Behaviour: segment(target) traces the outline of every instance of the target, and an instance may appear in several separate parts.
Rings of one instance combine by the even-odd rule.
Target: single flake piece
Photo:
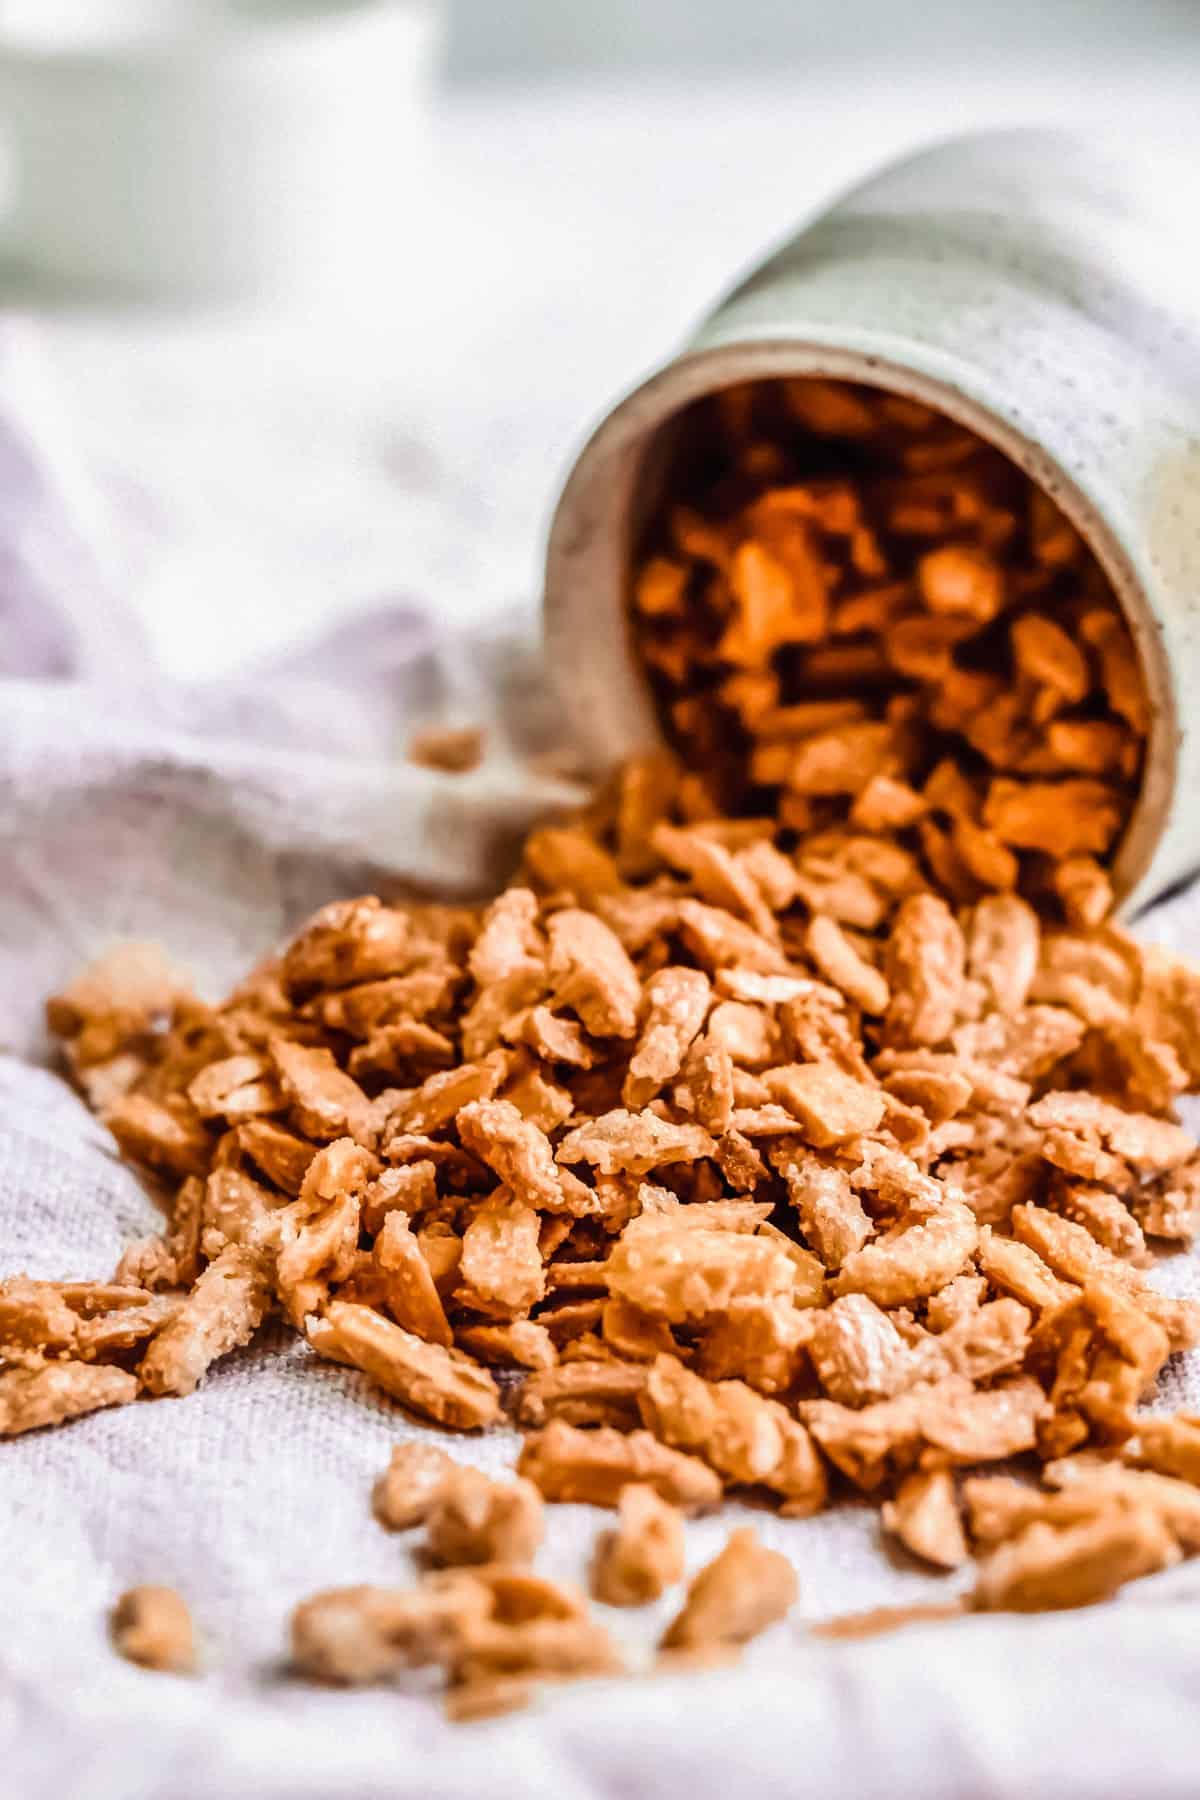
[[[537,1371],[554,1367],[559,1359],[554,1342],[544,1325],[524,1319],[494,1324],[460,1325],[455,1332],[455,1341],[460,1348],[483,1363],[504,1368],[517,1368]]]
[[[961,930],[946,903],[932,894],[916,894],[905,900],[899,907],[888,942],[884,970],[891,995],[884,1021],[888,1042],[898,1046],[926,1045],[933,1047],[949,1038],[961,1004],[965,974],[965,946]]]
[[[700,1459],[669,1448],[648,1431],[622,1432],[608,1426],[585,1431],[557,1419],[526,1438],[517,1463],[518,1472],[534,1481],[547,1501],[578,1502],[615,1508],[623,1488],[632,1483],[647,1484],[665,1501],[688,1512],[705,1510],[719,1503],[722,1491],[721,1478]]]
[[[500,1097],[511,1104],[525,1121],[548,1135],[558,1130],[574,1112],[574,1100],[570,1090],[547,1078],[536,1063],[527,1058],[522,1060],[523,1065],[516,1068]]]
[[[447,1565],[490,1563],[524,1564],[532,1561],[543,1535],[543,1500],[537,1488],[522,1476],[509,1481],[495,1481],[477,1469],[461,1466],[447,1472],[432,1492],[426,1514],[427,1548],[433,1563]]]
[[[430,1581],[409,1592],[362,1586],[329,1590],[313,1596],[296,1607],[291,1620],[291,1661],[298,1673],[317,1680],[344,1685],[366,1685],[391,1676],[404,1667],[448,1661],[469,1628],[485,1621],[491,1610],[491,1597],[482,1585],[462,1581],[437,1585]]]
[[[428,1262],[404,1212],[392,1211],[385,1218],[372,1246],[371,1259],[380,1277],[381,1298],[395,1322],[428,1342],[450,1347],[454,1338]]]
[[[586,1070],[596,1061],[596,1053],[581,1025],[575,1020],[555,1012],[545,1005],[536,1005],[521,1013],[503,1030],[502,1035],[508,1042],[522,1044],[544,1060]]]
[[[861,1248],[873,1234],[874,1226],[853,1189],[846,1171],[823,1163],[812,1157],[794,1158],[786,1152],[778,1163],[791,1202],[796,1208],[801,1231],[826,1268],[839,1269],[846,1258]]]
[[[1063,1180],[1052,1187],[1047,1203],[1065,1217],[1084,1226],[1100,1245],[1134,1266],[1143,1267],[1150,1261],[1141,1227],[1123,1199],[1104,1188],[1077,1181]]]
[[[814,1297],[812,1306],[802,1306],[795,1292],[789,1296],[737,1299],[705,1329],[697,1349],[695,1361],[698,1372],[713,1382],[735,1377],[765,1395],[784,1394],[797,1384],[821,1314],[819,1297]],[[655,1353],[680,1354],[677,1342],[656,1343]]]
[[[1166,1417],[1148,1417],[1137,1420],[1137,1436],[1130,1455],[1139,1465],[1189,1482],[1200,1488],[1200,1416],[1181,1413]]]
[[[123,1095],[105,1112],[104,1121],[126,1157],[158,1172],[182,1177],[206,1174],[210,1165],[214,1141],[185,1095],[173,1095],[162,1103],[140,1092]]]
[[[604,1304],[601,1326],[603,1340],[616,1356],[628,1361],[641,1362],[651,1361],[660,1353],[677,1354],[678,1346],[669,1324],[618,1296],[612,1296]]]
[[[203,1249],[206,1256],[214,1256],[230,1242],[249,1247],[271,1242],[278,1227],[278,1215],[285,1205],[284,1198],[236,1167],[220,1167],[213,1170],[202,1190],[198,1223],[202,1226]],[[176,1212],[177,1228],[181,1208],[177,1199]]]
[[[926,604],[934,614],[965,615],[975,622],[987,623],[999,612],[1005,601],[1005,579],[1003,569],[988,552],[964,545],[947,545],[922,555],[917,568],[918,587]]]
[[[913,1223],[903,1221],[847,1257],[833,1285],[838,1294],[862,1293],[883,1307],[903,1305],[935,1293],[961,1271],[979,1241],[976,1218],[964,1201],[948,1192],[939,1207],[929,1215]]]
[[[646,1385],[647,1375],[645,1365],[609,1358],[593,1361],[582,1358],[530,1375],[521,1388],[514,1410],[518,1423],[527,1428],[540,1428],[558,1418],[574,1426],[604,1425],[630,1430],[639,1423],[638,1400]]]
[[[747,1069],[764,1069],[782,1061],[779,1027],[771,1012],[762,1006],[731,1000],[722,1000],[714,1007],[708,1022],[707,1036],[711,1043],[725,1050],[734,1064]]]
[[[289,947],[283,958],[282,979],[292,999],[301,998],[319,989],[348,987],[356,983],[402,972],[409,962],[410,922],[405,912],[383,906],[376,896],[332,902],[315,914]]]
[[[685,898],[674,903],[680,935],[700,963],[712,974],[731,967],[763,976],[786,976],[791,972],[788,960],[778,945],[726,910],[692,898]]]
[[[316,1150],[311,1142],[269,1120],[254,1119],[237,1126],[236,1142],[267,1179],[287,1194],[298,1195],[306,1172]]]
[[[298,1129],[319,1141],[348,1136],[363,1144],[372,1141],[370,1105],[360,1086],[338,1066],[329,1050],[311,1047],[275,1036],[268,1045],[279,1083]]]
[[[792,1063],[768,1071],[765,1081],[769,1094],[802,1123],[807,1140],[818,1147],[828,1147],[874,1131],[882,1120],[886,1104],[880,1090],[843,1072],[831,1062]]]
[[[28,1431],[74,1419],[108,1406],[126,1404],[137,1397],[136,1377],[122,1369],[78,1361],[62,1360],[0,1370],[0,1437],[16,1436]]]
[[[460,1274],[469,1302],[514,1318],[525,1314],[545,1293],[545,1279],[538,1239],[540,1221],[531,1207],[501,1188],[475,1211],[463,1235]]]
[[[888,1093],[905,1106],[919,1109],[935,1127],[963,1112],[971,1099],[973,1088],[972,1080],[961,1070],[929,1069],[898,1070],[887,1078],[885,1083]]]
[[[457,1126],[461,1143],[489,1165],[514,1196],[528,1207],[557,1211],[563,1207],[563,1190],[546,1133],[522,1115],[508,1099],[474,1101],[458,1111]]]
[[[1015,1297],[1036,1312],[1057,1310],[1071,1300],[1079,1291],[1074,1284],[1060,1279],[1031,1246],[1017,1239],[999,1236],[986,1226],[980,1233],[977,1251],[979,1267],[996,1288]]]
[[[1039,851],[1056,858],[1103,854],[1110,849],[1122,824],[1122,809],[1117,789],[1101,781],[1082,777],[1057,781],[1016,781],[999,776],[990,783],[983,811],[984,822],[1001,840],[1018,849]]]
[[[712,1153],[713,1139],[700,1125],[671,1123],[649,1109],[634,1113],[618,1107],[575,1128],[562,1139],[555,1154],[558,1164],[589,1163],[601,1176],[622,1173],[640,1175],[671,1164],[693,1162]]]
[[[658,971],[647,984],[645,998],[646,1014],[622,1090],[623,1101],[633,1112],[641,1109],[679,1073],[688,1050],[703,1024],[711,998],[711,984],[701,971],[671,965]]]
[[[502,982],[516,974],[539,970],[544,964],[546,944],[537,924],[539,905],[536,895],[529,888],[514,886],[505,890],[487,908],[469,956],[468,964],[471,975],[481,989]]]
[[[127,1660],[146,1668],[180,1674],[193,1672],[196,1662],[196,1650],[191,1616],[185,1601],[175,1589],[162,1586],[141,1586],[126,1591],[119,1599],[112,1614],[111,1629],[114,1648]]]
[[[990,1388],[956,1393],[950,1380],[939,1383],[922,1395],[919,1412],[921,1433],[937,1459],[963,1465],[1006,1458],[1034,1448],[1037,1422],[1048,1411],[1044,1394],[1036,1380],[1023,1376]]]
[[[830,1399],[855,1408],[889,1398],[914,1382],[916,1365],[913,1353],[888,1315],[863,1293],[849,1293],[835,1300],[832,1305],[816,1314],[807,1351],[822,1388]]]
[[[511,1058],[507,1052],[496,1050],[476,1062],[465,1063],[458,1068],[430,1075],[418,1088],[402,1098],[390,1120],[393,1135],[382,1143],[383,1153],[394,1160],[407,1160],[396,1156],[397,1140],[437,1131],[454,1120],[460,1111],[471,1103],[492,1098],[509,1074]]]
[[[662,1636],[663,1648],[697,1648],[715,1644],[743,1644],[784,1618],[797,1597],[798,1584],[792,1565],[781,1553],[764,1548],[752,1528],[741,1528],[731,1533],[722,1551],[691,1580],[684,1607]]]
[[[765,1235],[731,1232],[675,1219],[670,1215],[647,1214],[629,1224],[607,1262],[609,1292],[673,1324],[699,1323],[726,1312],[735,1299],[791,1294],[795,1283],[794,1264],[787,1252]]]
[[[864,958],[836,920],[819,914],[811,920],[805,940],[808,953],[819,972],[868,1014],[879,1015],[887,1011],[891,999],[887,979],[875,966]]]
[[[390,1530],[406,1530],[425,1521],[436,1490],[459,1466],[437,1446],[414,1440],[396,1445],[392,1451],[388,1467],[376,1480],[372,1493],[373,1510],[380,1523]]]
[[[978,1610],[1038,1611],[1090,1605],[1110,1598],[1126,1581],[1167,1568],[1179,1560],[1179,1547],[1161,1516],[1149,1507],[1114,1502],[1093,1517],[1059,1530],[1039,1520],[1000,1544],[980,1563],[973,1603]]]
[[[969,1554],[956,1498],[953,1477],[948,1471],[935,1469],[914,1473],[901,1482],[893,1501],[884,1504],[881,1515],[884,1528],[896,1536],[911,1553],[939,1568],[952,1569],[966,1561]]]
[[[1052,879],[1069,924],[1076,929],[1088,929],[1100,926],[1111,912],[1115,903],[1111,882],[1106,872],[1094,858],[1086,856],[1067,857],[1056,863]]]
[[[1066,631],[1051,618],[1037,613],[1027,613],[1014,622],[1011,631],[1014,664],[1020,674],[1042,685],[1052,687],[1069,705],[1079,704],[1086,696],[1091,683],[1084,654]]]
[[[597,916],[573,907],[551,915],[547,925],[550,946],[549,974],[557,1002],[575,1012],[586,1030],[599,1035],[632,1038],[636,1032],[641,989],[636,970],[616,934]]]
[[[1023,1366],[1029,1350],[1031,1313],[1014,1298],[1001,1297],[969,1310],[941,1331],[937,1338],[917,1345],[914,1362],[924,1378],[936,1378],[944,1374],[959,1374],[976,1383]],[[972,1277],[957,1277],[957,1281],[970,1281]],[[932,1300],[927,1308],[928,1319],[933,1305]]]
[[[622,883],[615,859],[585,827],[566,825],[544,827],[531,833],[524,846],[524,866],[541,891],[562,895],[569,895],[582,902],[591,902],[601,895],[620,891]]]
[[[387,1392],[422,1415],[455,1429],[470,1430],[494,1423],[500,1412],[498,1389],[491,1375],[463,1353],[424,1342],[364,1305],[332,1301],[321,1318],[309,1321],[308,1339],[318,1354],[360,1368]]]
[[[200,1117],[207,1120],[221,1117],[231,1124],[261,1115],[282,1111],[285,1103],[282,1094],[266,1060],[256,1055],[238,1054],[207,1065],[188,1085],[187,1095]]]
[[[194,1390],[213,1363],[232,1350],[249,1343],[265,1316],[270,1302],[270,1262],[264,1250],[231,1244],[205,1269],[180,1310],[152,1342],[137,1372],[142,1389],[152,1394],[188,1394]]]
[[[661,1355],[653,1364],[639,1402],[644,1423],[661,1439],[675,1448],[698,1455],[730,1484],[767,1487],[784,1498],[793,1514],[805,1515],[819,1510],[828,1494],[824,1470],[806,1429],[781,1406],[737,1380],[709,1382],[685,1368],[678,1358]]]
[[[1027,902],[1012,894],[997,894],[983,897],[972,912],[967,934],[967,972],[970,978],[983,984],[997,1010],[1007,1016],[1016,1013],[1024,1006],[1037,969],[1040,938],[1038,918]]]
[[[683,1514],[675,1507],[665,1502],[651,1485],[632,1483],[622,1489],[618,1503],[618,1523],[615,1530],[602,1535],[597,1544],[592,1573],[593,1593],[598,1600],[614,1606],[638,1606],[658,1599],[667,1587],[681,1579],[684,1571],[685,1536]]]
[[[680,1081],[673,1090],[673,1098],[680,1107],[691,1111],[704,1129],[723,1138],[731,1128],[735,1099],[736,1073],[730,1051],[707,1034],[696,1039],[687,1054]]]

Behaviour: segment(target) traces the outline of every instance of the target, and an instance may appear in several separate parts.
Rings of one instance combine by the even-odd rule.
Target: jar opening
[[[626,539],[628,628],[663,731],[697,779],[697,805],[773,817],[799,834],[892,833],[937,886],[967,902],[988,891],[1016,890],[1083,925],[1105,916],[1145,783],[1153,721],[1144,668],[1115,589],[1092,547],[1048,490],[999,446],[937,406],[889,387],[820,377],[780,375],[732,383],[691,400],[646,438],[630,491]]]

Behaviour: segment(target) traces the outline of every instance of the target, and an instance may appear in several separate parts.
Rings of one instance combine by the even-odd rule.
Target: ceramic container
[[[1153,714],[1143,791],[1114,861],[1114,886],[1128,914],[1200,869],[1200,320],[1183,211],[1187,190],[1160,167],[1068,134],[1020,130],[951,141],[890,166],[849,193],[786,244],[722,301],[684,350],[622,401],[596,430],[569,477],[552,524],[546,571],[545,626],[550,666],[569,702],[583,751],[597,768],[660,738],[653,702],[631,651],[626,585],[633,543],[657,496],[657,483],[681,408],[728,383],[761,377],[819,374],[874,384],[929,403],[1001,448],[1058,502],[1098,557],[1128,618],[1143,663]]]
[[[0,255],[40,300],[68,301],[97,295],[189,301],[303,294],[376,279],[376,252],[404,198],[420,181],[421,147],[441,15],[440,0],[6,0],[0,8]]]

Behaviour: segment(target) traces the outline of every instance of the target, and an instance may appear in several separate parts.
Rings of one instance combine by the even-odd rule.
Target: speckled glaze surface
[[[873,383],[928,401],[995,443],[1056,498],[1098,555],[1129,618],[1145,669],[1154,715],[1142,795],[1113,867],[1124,912],[1134,911],[1200,869],[1200,299],[1186,291],[1176,250],[1187,221],[1172,211],[1184,198],[1156,166],[1072,135],[1025,130],[947,142],[882,170],[801,231],[723,300],[683,351],[611,411],[581,454],[560,499],[548,546],[544,624],[550,665],[566,696],[583,750],[598,769],[659,737],[653,703],[632,654],[625,606],[630,555],[642,519],[654,503],[656,473],[674,419],[689,402],[730,382],[758,376],[824,374]]]

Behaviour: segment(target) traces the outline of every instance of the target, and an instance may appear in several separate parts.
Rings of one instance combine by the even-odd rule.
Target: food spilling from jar
[[[814,379],[745,383],[697,403],[675,424],[673,450],[632,586],[635,639],[668,735],[695,776],[695,808],[771,816],[804,840],[810,881],[827,893],[838,874],[840,922],[868,930],[879,922],[865,886],[854,880],[857,846],[882,837],[908,847],[940,890],[959,904],[1006,890],[1054,903],[1072,924],[1097,924],[1112,904],[1107,866],[1121,841],[1139,790],[1152,718],[1139,661],[1107,576],[1049,495],[998,450],[926,406],[881,390]]]
[[[1163,1292],[1155,1259],[1200,1232],[1200,1150],[1175,1108],[1200,1086],[1200,970],[1112,925],[1110,864],[1138,792],[1151,723],[1129,635],[1097,565],[1061,514],[997,452],[908,400],[817,382],[729,392],[690,419],[632,584],[635,631],[675,746],[628,760],[576,816],[535,829],[510,884],[484,904],[333,901],[213,1005],[147,946],[117,949],[54,996],[47,1013],[67,1071],[130,1160],[162,1184],[166,1229],[127,1247],[110,1280],[0,1282],[0,1436],[14,1436],[128,1402],[189,1394],[277,1316],[308,1345],[307,1377],[341,1405],[324,1363],[397,1403],[397,1443],[372,1492],[379,1527],[413,1534],[432,1571],[403,1589],[356,1586],[312,1595],[292,1615],[291,1664],[302,1677],[361,1684],[436,1665],[454,1719],[523,1706],[544,1685],[638,1668],[609,1625],[678,1589],[670,1624],[642,1626],[641,1667],[710,1667],[802,1606],[813,1639],[850,1637],[974,1613],[1087,1606],[1200,1550],[1200,1417],[1153,1407],[1166,1363],[1200,1346],[1200,1303]],[[805,1566],[818,1516],[852,1494],[877,1502],[880,1534],[942,1583],[928,1604],[823,1619],[808,1612]],[[124,1596],[113,1629],[121,1653],[151,1668],[190,1667],[192,1627],[181,1597],[143,1586]],[[563,1503],[601,1508],[588,1596],[535,1571],[550,1510]],[[697,1514],[746,1498],[785,1517],[768,1548],[744,1525],[685,1583]],[[507,1421],[524,1433],[512,1479],[470,1468],[472,1436]]]

